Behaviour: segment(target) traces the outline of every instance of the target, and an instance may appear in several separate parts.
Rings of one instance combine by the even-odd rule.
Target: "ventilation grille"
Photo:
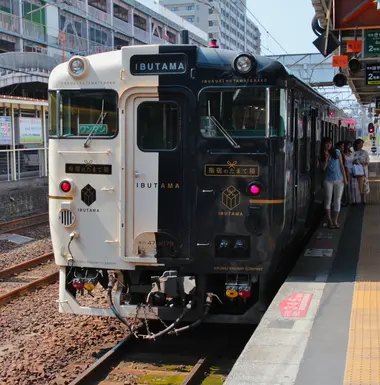
[[[72,211],[68,210],[61,210],[59,214],[59,220],[62,225],[66,227],[68,227],[72,226],[75,222],[76,218],[74,213]]]

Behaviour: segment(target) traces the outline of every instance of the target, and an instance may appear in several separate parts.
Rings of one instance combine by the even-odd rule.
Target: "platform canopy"
[[[329,36],[329,43],[335,38],[339,43],[332,55],[343,57],[337,68],[346,76],[348,83],[360,104],[367,105],[375,103],[376,97],[380,97],[380,13],[377,0],[311,0],[316,16],[313,28],[316,34],[321,35],[324,43],[326,42],[326,36]],[[357,68],[352,67],[350,69],[347,63],[356,64]],[[331,57],[329,64],[331,67],[333,61]],[[323,55],[325,45],[322,44]],[[358,62],[350,61],[356,58]]]

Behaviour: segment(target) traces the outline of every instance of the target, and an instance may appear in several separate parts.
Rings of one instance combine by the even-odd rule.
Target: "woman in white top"
[[[358,182],[361,196],[361,203],[365,204],[364,196],[370,192],[369,183],[369,176],[368,172],[369,156],[367,151],[363,150],[363,146],[364,142],[362,139],[356,139],[353,145],[354,151],[355,151],[354,155],[354,159],[353,163],[356,164],[362,165],[364,170],[364,176],[357,176],[356,178]]]
[[[344,141],[344,148],[343,153],[345,169],[346,169],[346,174],[348,178],[348,189],[347,187],[348,195],[348,200],[349,204],[356,204],[361,202],[361,197],[358,183],[357,179],[353,177],[352,170],[353,167],[354,155],[351,150],[352,142],[348,141]]]

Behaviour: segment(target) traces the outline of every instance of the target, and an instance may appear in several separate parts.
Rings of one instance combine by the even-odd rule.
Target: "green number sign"
[[[105,124],[80,124],[79,127],[79,134],[82,135],[90,134],[91,132],[94,134],[107,134],[107,125]]]
[[[368,55],[376,55],[380,54],[380,30],[366,30],[365,33],[365,54]]]

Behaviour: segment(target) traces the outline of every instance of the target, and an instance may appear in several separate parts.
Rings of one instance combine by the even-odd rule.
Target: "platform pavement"
[[[281,288],[227,378],[225,385],[335,385],[380,384],[379,356],[380,346],[380,323],[373,324],[380,320],[380,287],[373,289],[379,292],[371,295],[377,303],[371,303],[363,290],[357,289],[359,284],[355,279],[359,256],[364,265],[362,276],[368,275],[368,270],[375,269],[377,278],[380,278],[380,211],[380,205],[368,205],[364,207],[360,206],[345,208],[341,214],[341,230],[318,228],[291,274]],[[375,253],[379,260],[378,264],[369,263],[371,253]],[[366,305],[364,313],[360,313],[360,301]],[[376,351],[370,349],[371,342],[375,347]],[[365,328],[373,330],[371,335]],[[362,233],[363,218],[365,229]],[[372,281],[377,280],[372,273]]]

